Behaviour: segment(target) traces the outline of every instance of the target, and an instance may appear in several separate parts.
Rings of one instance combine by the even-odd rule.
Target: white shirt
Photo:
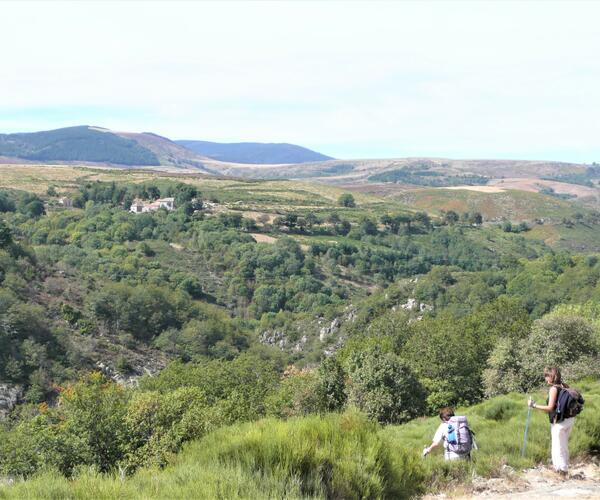
[[[446,440],[447,438],[447,432],[448,424],[444,422],[442,422],[437,429],[434,435],[433,440],[433,444],[439,445],[441,442]]]

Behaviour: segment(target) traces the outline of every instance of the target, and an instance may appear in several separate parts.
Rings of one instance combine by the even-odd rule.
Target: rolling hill
[[[512,220],[530,217],[513,208],[500,193],[511,191],[547,195],[552,203],[569,200],[595,208],[600,207],[600,166],[549,161],[499,160],[469,160],[419,157],[411,158],[337,160],[302,147],[289,144],[234,143],[224,144],[202,141],[174,141],[150,132],[138,133],[115,131],[97,127],[79,126],[34,133],[0,134],[0,164],[46,163],[143,167],[174,172],[188,172],[253,179],[302,180],[327,184],[346,190],[390,198],[413,201],[430,210],[446,210],[453,206],[483,207],[480,212],[492,211],[491,218],[506,217]],[[542,198],[533,197],[530,204],[537,206]],[[453,191],[443,192],[451,187]]]
[[[129,165],[159,166],[160,162],[157,156],[150,150],[140,145],[137,141],[122,137],[107,130],[88,126],[77,126],[48,131],[30,133],[0,134],[0,155],[4,156],[44,162],[68,162],[77,161]]]
[[[284,143],[259,143],[253,142],[231,143],[221,143],[191,140],[178,140],[177,143],[199,154],[219,161],[246,164],[294,164],[330,160],[333,158],[300,146]]]

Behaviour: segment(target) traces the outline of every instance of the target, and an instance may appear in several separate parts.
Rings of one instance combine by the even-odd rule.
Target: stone
[[[8,384],[0,384],[0,419],[3,419],[7,417],[9,413],[13,410],[19,400],[22,396],[22,389],[20,386]]]

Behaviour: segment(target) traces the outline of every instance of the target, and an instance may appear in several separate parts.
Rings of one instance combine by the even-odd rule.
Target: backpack
[[[584,399],[579,391],[572,388],[562,387],[559,391],[556,406],[554,422],[560,422],[567,418],[576,417],[583,409]]]
[[[474,434],[469,427],[467,419],[465,416],[453,416],[447,421],[448,431],[446,441],[446,447],[447,451],[462,455],[469,454],[473,448],[473,436]]]

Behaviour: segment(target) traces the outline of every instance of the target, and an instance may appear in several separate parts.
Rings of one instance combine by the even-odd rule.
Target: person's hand
[[[430,451],[430,450],[426,445],[423,450],[422,455],[423,458],[427,456]]]
[[[535,404],[535,401],[531,398],[529,398],[528,403],[528,407],[533,408],[534,408]]]

